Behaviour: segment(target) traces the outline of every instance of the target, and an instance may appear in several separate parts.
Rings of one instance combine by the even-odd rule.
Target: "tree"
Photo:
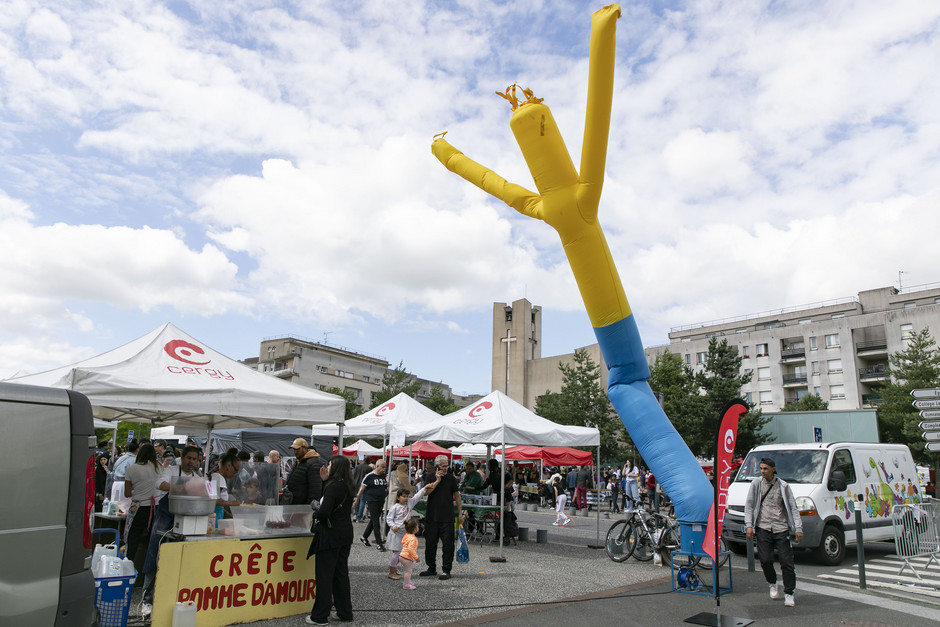
[[[741,398],[741,387],[751,381],[752,373],[741,373],[742,358],[738,355],[735,347],[729,345],[726,339],[711,338],[709,342],[709,348],[704,370],[697,373],[683,363],[678,355],[664,353],[657,357],[651,369],[650,385],[654,392],[662,394],[666,413],[695,456],[710,457],[714,456],[715,437],[722,410],[732,400]],[[756,445],[770,441],[773,436],[763,433],[763,427],[770,421],[759,410],[746,412],[739,420],[736,454],[741,456]]]
[[[432,388],[430,396],[427,400],[422,402],[425,406],[441,415],[445,415],[456,411],[461,408],[454,404],[451,399],[445,396],[441,385],[436,385]]]
[[[130,430],[134,431],[133,438],[139,440],[150,436],[151,425],[147,424],[128,421],[122,421],[117,423],[117,440],[115,444],[123,446],[127,444],[129,439],[128,437]],[[100,429],[96,428],[95,431],[97,442],[107,441],[111,440],[114,434],[113,429]]]
[[[594,427],[600,431],[601,460],[622,460],[625,453],[624,446],[627,434],[600,385],[600,367],[591,358],[585,349],[577,349],[574,354],[574,366],[559,362],[563,378],[561,393],[548,392],[537,399],[535,413],[547,419],[560,424]]]
[[[816,394],[804,394],[796,403],[792,403],[784,407],[782,411],[787,412],[822,411],[828,410],[828,403],[824,401]]]
[[[887,370],[892,380],[879,388],[882,400],[877,412],[881,438],[883,442],[907,444],[918,462],[926,462],[929,456],[924,449],[919,427],[919,411],[913,407],[911,393],[913,389],[937,387],[940,383],[940,352],[927,327],[909,338],[906,348],[889,355],[889,365]]]
[[[332,387],[324,391],[342,397],[345,401],[345,406],[344,419],[348,420],[362,414],[362,407],[358,404],[356,394],[353,390],[345,389],[341,389],[337,387]]]
[[[403,393],[414,398],[420,388],[420,383],[415,376],[409,373],[403,366],[403,361],[396,368],[387,370],[383,376],[382,389],[376,393],[372,395],[372,403],[370,409],[377,407],[400,393]]]

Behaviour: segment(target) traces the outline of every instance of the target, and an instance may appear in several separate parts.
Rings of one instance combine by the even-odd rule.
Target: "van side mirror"
[[[830,491],[839,492],[846,490],[847,484],[845,473],[840,470],[834,470],[830,473],[830,477],[827,486]]]

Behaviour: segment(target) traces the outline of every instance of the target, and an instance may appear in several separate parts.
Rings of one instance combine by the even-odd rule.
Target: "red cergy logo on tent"
[[[200,347],[191,343],[181,340],[172,340],[164,345],[164,351],[171,357],[181,362],[193,365],[207,365],[212,360],[198,361],[192,359],[197,355],[204,355],[205,351]]]
[[[468,412],[468,416],[472,418],[477,418],[481,416],[484,412],[493,407],[492,403],[488,401],[483,401],[474,407]]]
[[[370,417],[365,421],[371,424],[378,424],[382,422],[390,412],[396,408],[396,404],[393,402],[387,402],[376,410],[371,417]]]

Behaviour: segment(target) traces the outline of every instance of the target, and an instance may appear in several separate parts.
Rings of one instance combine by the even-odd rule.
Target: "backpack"
[[[517,517],[513,511],[506,511],[503,523],[503,529],[506,538],[518,538],[519,528],[517,521]]]

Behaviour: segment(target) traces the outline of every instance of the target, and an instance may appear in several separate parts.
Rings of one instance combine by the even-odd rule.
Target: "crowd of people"
[[[220,508],[230,508],[245,504],[311,504],[316,520],[328,523],[315,551],[318,595],[306,623],[324,625],[335,607],[334,620],[353,620],[347,560],[356,537],[353,522],[366,523],[358,537],[360,544],[389,554],[387,578],[402,581],[403,590],[415,590],[414,565],[419,563],[418,536],[424,534],[424,566],[417,576],[450,579],[455,555],[455,522],[459,521],[471,530],[481,522],[463,514],[460,495],[502,494],[508,513],[519,502],[523,489],[556,509],[556,527],[573,524],[564,509],[569,502],[576,511],[589,507],[588,492],[595,489],[611,512],[645,505],[659,510],[661,492],[653,474],[629,461],[621,467],[543,467],[513,464],[503,472],[499,461],[454,463],[442,455],[426,466],[399,462],[390,470],[385,460],[352,462],[339,454],[324,462],[304,438],[292,442],[293,458],[272,450],[267,454],[230,450],[206,457],[193,440],[182,448],[162,440],[132,440],[112,454],[109,442],[102,442],[96,454],[96,511],[101,511],[111,499],[121,499],[127,511],[124,540],[129,557],[146,547],[142,616],[151,613],[158,549],[174,522],[165,497],[177,477],[202,476],[205,465]],[[277,467],[273,481],[270,474],[254,472],[263,463]],[[417,518],[413,508],[426,499],[425,515]],[[504,512],[504,521],[515,516]]]

